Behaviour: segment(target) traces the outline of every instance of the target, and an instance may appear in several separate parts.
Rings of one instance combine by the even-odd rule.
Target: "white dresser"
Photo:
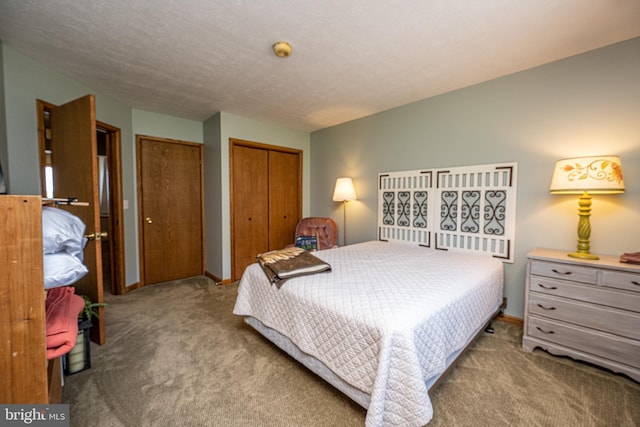
[[[600,260],[590,261],[568,257],[565,250],[535,249],[528,253],[526,279],[526,292],[523,347],[527,352],[539,347],[555,355],[563,355],[589,362],[629,376],[636,381],[640,381],[640,265],[621,263],[617,257],[600,255]]]

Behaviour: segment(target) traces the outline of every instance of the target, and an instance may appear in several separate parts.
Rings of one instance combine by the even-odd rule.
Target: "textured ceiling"
[[[307,131],[320,129],[628,39],[640,36],[640,0],[387,0],[88,0],[1,0],[0,5],[0,37],[6,45],[70,77],[135,108],[201,121],[220,111]],[[282,39],[292,43],[293,54],[284,60],[272,54],[271,45]]]

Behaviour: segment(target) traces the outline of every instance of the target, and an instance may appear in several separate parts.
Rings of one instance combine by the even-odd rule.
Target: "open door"
[[[84,255],[84,263],[90,272],[79,281],[75,283],[76,293],[88,296],[92,302],[103,303],[102,265],[100,215],[100,208],[98,190],[98,176],[95,107],[95,100],[92,94],[51,109],[51,137],[54,196],[64,198],[75,198],[79,201],[88,202],[90,206],[64,206],[65,209],[77,216],[86,224],[86,234],[90,239],[85,248]],[[94,320],[91,330],[91,340],[101,345],[105,343],[104,320],[104,310],[99,306],[99,318]]]

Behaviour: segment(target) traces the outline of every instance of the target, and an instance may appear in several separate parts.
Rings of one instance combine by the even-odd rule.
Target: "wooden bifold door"
[[[280,249],[293,242],[296,225],[301,218],[302,206],[302,151],[281,147],[234,139],[230,139],[231,212],[232,280],[238,280],[247,266],[255,262],[256,255],[271,250]]]

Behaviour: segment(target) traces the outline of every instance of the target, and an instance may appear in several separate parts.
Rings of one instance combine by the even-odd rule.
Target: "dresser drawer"
[[[640,295],[640,274],[628,273],[629,272],[610,271],[606,270],[603,271],[602,284],[604,286],[638,292]]]
[[[532,292],[529,297],[528,313],[566,322],[633,339],[640,340],[640,314],[577,301],[564,298],[559,298],[543,294]]]
[[[636,293],[625,292],[599,286],[582,284],[559,280],[541,276],[535,276],[531,275],[529,282],[529,291],[564,297],[582,301],[595,303],[627,310],[640,313],[640,292]]]
[[[531,260],[531,274],[541,276],[566,280],[574,281],[591,284],[596,284],[598,270],[593,268],[588,267],[543,261],[535,260]]]
[[[602,332],[596,331],[565,323],[545,319],[534,316],[529,316],[527,324],[527,332],[529,336],[608,359],[628,365],[640,369],[640,342]]]

